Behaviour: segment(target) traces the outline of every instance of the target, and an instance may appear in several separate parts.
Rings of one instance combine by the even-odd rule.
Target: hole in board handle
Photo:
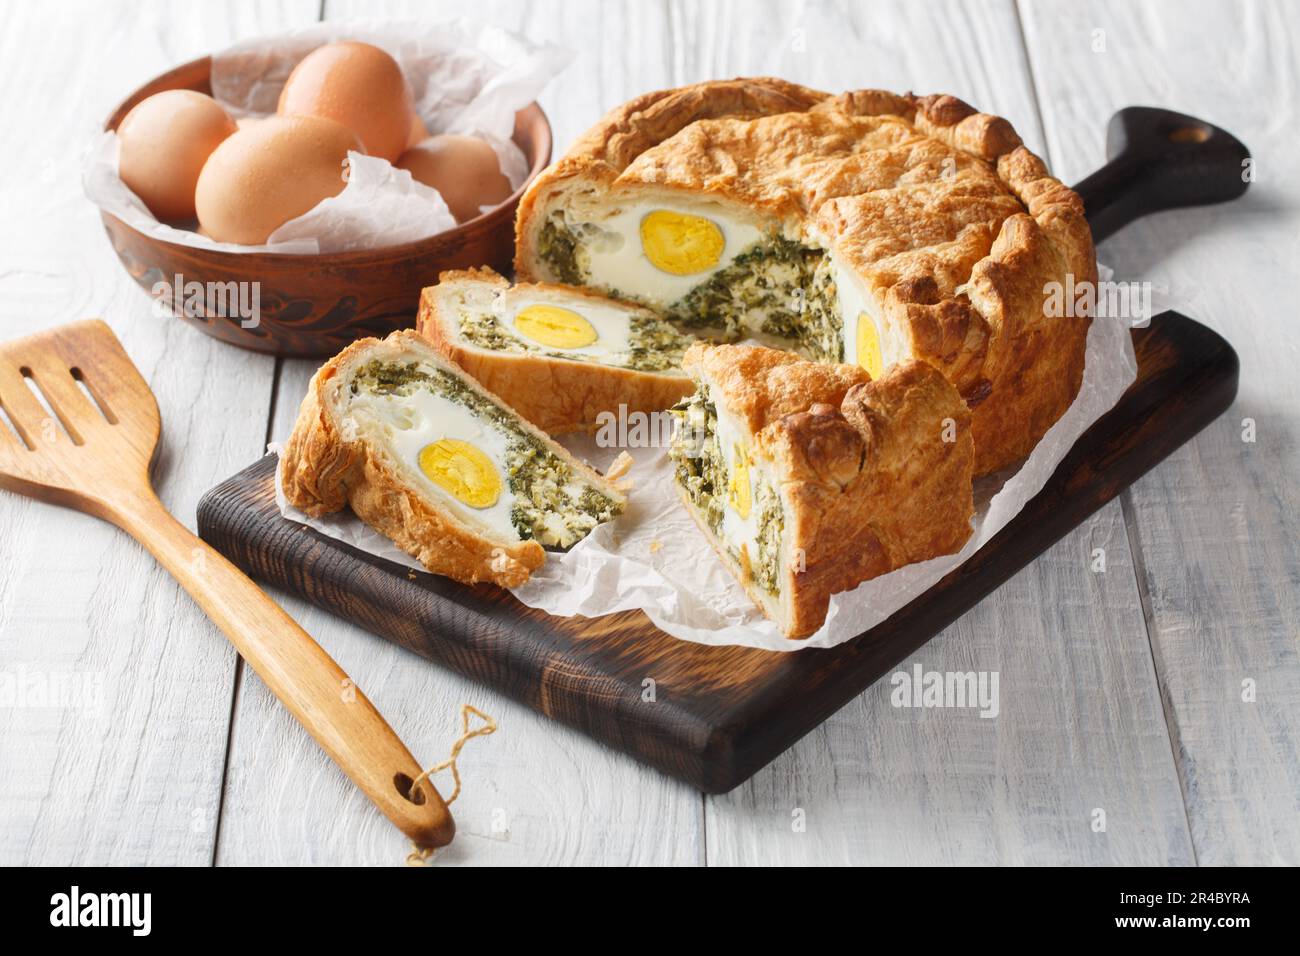
[[[1210,129],[1204,126],[1189,125],[1176,128],[1169,133],[1167,138],[1172,142],[1182,144],[1193,144],[1204,143],[1211,137],[1212,133]]]

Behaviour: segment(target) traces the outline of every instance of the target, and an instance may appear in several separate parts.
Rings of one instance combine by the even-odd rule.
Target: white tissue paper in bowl
[[[572,53],[556,46],[534,44],[503,29],[460,21],[438,24],[360,20],[323,24],[236,44],[213,57],[211,81],[214,96],[236,119],[274,114],[284,82],[300,59],[324,43],[351,38],[383,48],[399,62],[411,87],[417,112],[430,132],[479,136],[494,148],[503,173],[516,190],[528,176],[529,163],[511,137],[517,112],[532,102],[572,58]],[[348,183],[342,192],[278,228],[264,245],[221,244],[195,232],[160,223],[122,181],[118,173],[118,138],[107,130],[96,137],[87,153],[83,178],[86,195],[96,205],[146,235],[177,244],[232,252],[327,253],[379,248],[425,238],[457,225],[441,196],[382,159],[353,153]]]
[[[982,479],[976,483],[974,533],[959,553],[903,567],[831,598],[826,623],[806,640],[789,640],[765,618],[723,565],[678,498],[667,448],[628,449],[634,460],[628,512],[601,527],[564,554],[551,553],[528,582],[512,591],[522,603],[554,615],[595,617],[631,609],[642,609],[659,628],[679,639],[710,645],[738,645],[781,651],[831,647],[864,633],[916,598],[975,553],[1014,518],[1040,490],[1082,433],[1112,408],[1136,377],[1137,365],[1127,321],[1097,317],[1087,336],[1085,370],[1078,397],[1013,474]],[[346,511],[316,520],[287,505],[277,477],[277,498],[282,515],[374,555],[419,570],[419,563]],[[558,439],[578,457],[605,471],[622,449],[598,447],[595,437],[583,435]]]

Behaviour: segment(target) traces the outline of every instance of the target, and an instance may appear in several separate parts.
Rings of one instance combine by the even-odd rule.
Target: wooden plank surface
[[[35,689],[23,705],[0,707],[0,862],[36,864],[207,863],[213,854],[236,657],[222,636],[145,552],[121,533],[90,518],[4,494],[0,505],[0,667]],[[174,64],[212,48],[311,14],[315,4],[219,3],[179,11],[171,4],[84,3],[9,7],[0,34],[0,121],[6,129],[5,229],[0,237],[0,333],[5,339],[57,323],[100,315],[112,325],[156,394],[163,413],[163,447],[154,474],[163,501],[192,527],[195,503],[216,474],[258,450],[269,405],[273,360],[229,349],[174,321],[155,317],[150,301],[120,267],[80,186],[82,151],[113,106],[134,87]],[[40,706],[33,693],[62,681],[86,682],[87,692],[70,706]]]
[[[1247,144],[1257,161],[1257,177],[1243,201],[1223,206],[1161,214],[1120,233],[1101,250],[1120,278],[1148,281],[1234,342],[1242,361],[1241,386],[1237,406],[1124,497],[1163,700],[1199,863],[1300,863],[1300,489],[1300,348],[1295,323],[1294,291],[1300,284],[1300,210],[1295,199],[1300,163],[1295,147],[1300,60],[1300,7],[1284,2],[1134,4],[1055,2],[1023,4],[1026,31],[1043,102],[1054,104],[1045,126],[1053,154],[1069,176],[1085,171],[1081,155],[1098,147],[1100,123],[1120,105],[1159,104],[1223,125]],[[1243,700],[1245,681],[1254,681],[1255,700]],[[1255,421],[1255,441],[1245,441],[1247,418]]]

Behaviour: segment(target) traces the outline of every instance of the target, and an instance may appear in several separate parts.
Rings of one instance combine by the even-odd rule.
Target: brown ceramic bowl
[[[333,354],[356,339],[414,325],[421,288],[434,282],[441,271],[487,265],[503,272],[509,269],[513,256],[513,223],[523,186],[502,205],[451,230],[418,241],[367,251],[315,255],[268,253],[239,254],[196,248],[148,237],[108,213],[101,214],[110,241],[129,274],[149,293],[160,281],[171,285],[178,274],[187,283],[260,282],[260,320],[254,328],[243,328],[239,318],[213,315],[178,316],[214,337],[245,348],[279,355],[320,357]],[[175,68],[141,87],[117,108],[104,126],[113,130],[130,109],[146,97],[168,89],[191,89],[210,94],[210,58],[202,58]],[[530,162],[529,182],[549,163],[552,144],[551,128],[541,108],[535,102],[517,113],[513,138]]]

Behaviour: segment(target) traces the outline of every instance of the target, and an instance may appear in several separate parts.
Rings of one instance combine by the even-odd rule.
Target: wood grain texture
[[[87,681],[92,691],[67,706],[0,707],[0,860],[5,863],[198,864],[212,859],[233,686],[235,654],[201,612],[145,551],[93,519],[6,494],[0,500],[0,655],[5,673],[48,687],[66,679]],[[23,135],[6,138],[5,232],[0,239],[0,338],[7,339],[59,323],[101,314],[117,332],[164,409],[163,448],[152,473],[167,507],[190,517],[199,496],[217,475],[260,448],[270,397],[272,360],[236,352],[176,323],[163,321],[114,258],[96,211],[81,195],[81,150],[122,94],[170,65],[222,45],[314,16],[314,1],[294,4],[216,3],[177,8],[170,4],[86,3],[26,6],[8,10],[0,34],[0,76],[6,89],[29,91],[0,101],[0,122]]]
[[[1149,654],[1140,643],[1115,639],[1142,630],[1141,609],[1135,599],[1124,524],[1118,507],[1106,507],[893,670],[908,675],[918,664],[924,670],[997,673],[1000,705],[996,718],[981,718],[979,710],[901,709],[890,704],[894,686],[883,678],[735,792],[709,799],[708,858],[718,865],[1054,865],[1189,865],[1193,859]],[[1093,548],[1106,549],[1106,573],[1094,573],[1088,568]],[[1105,831],[1093,830],[1096,811],[1105,811]]]
[[[0,344],[0,404],[14,433],[0,435],[0,488],[95,516],[114,524],[142,544],[183,587],[324,751],[396,826],[420,847],[445,846],[454,836],[454,824],[438,791],[424,783],[415,784],[422,770],[362,692],[312,638],[246,576],[177,521],[158,500],[148,475],[162,427],[155,397],[108,326],[98,319],[69,323]]]
[[[1134,337],[1140,366],[1137,380],[1117,406],[1083,435],[1041,492],[983,549],[926,593],[868,634],[829,650],[792,654],[690,644],[661,633],[638,611],[595,618],[555,618],[519,604],[507,591],[487,585],[465,587],[443,577],[408,570],[356,550],[281,517],[274,496],[274,456],[269,456],[210,492],[199,504],[200,534],[248,573],[294,592],[408,649],[492,687],[708,793],[723,793],[743,782],[1083,520],[1221,412],[1236,394],[1236,356],[1222,339],[1192,321],[1168,312]],[[1047,602],[1039,619],[1051,622],[1059,605]],[[655,683],[653,697],[645,693],[647,678]]]
[[[1067,176],[1085,171],[1084,157],[1097,149],[1099,123],[1119,106],[1146,102],[1192,113],[1225,127],[1248,145],[1257,161],[1257,177],[1245,199],[1226,206],[1164,213],[1138,223],[1104,244],[1100,253],[1122,279],[1145,280],[1231,338],[1242,358],[1241,394],[1232,410],[1124,496],[1159,681],[1199,863],[1300,863],[1300,490],[1300,353],[1291,306],[1300,278],[1300,210],[1295,199],[1300,163],[1294,144],[1297,110],[1294,91],[1300,83],[1300,11],[1294,4],[1263,0],[1228,4],[1061,2],[1023,4],[1026,32],[1043,101],[1054,104],[1046,128],[1051,151]],[[1256,441],[1243,441],[1245,418],[1255,421]],[[1254,681],[1256,700],[1243,701],[1243,681]]]

